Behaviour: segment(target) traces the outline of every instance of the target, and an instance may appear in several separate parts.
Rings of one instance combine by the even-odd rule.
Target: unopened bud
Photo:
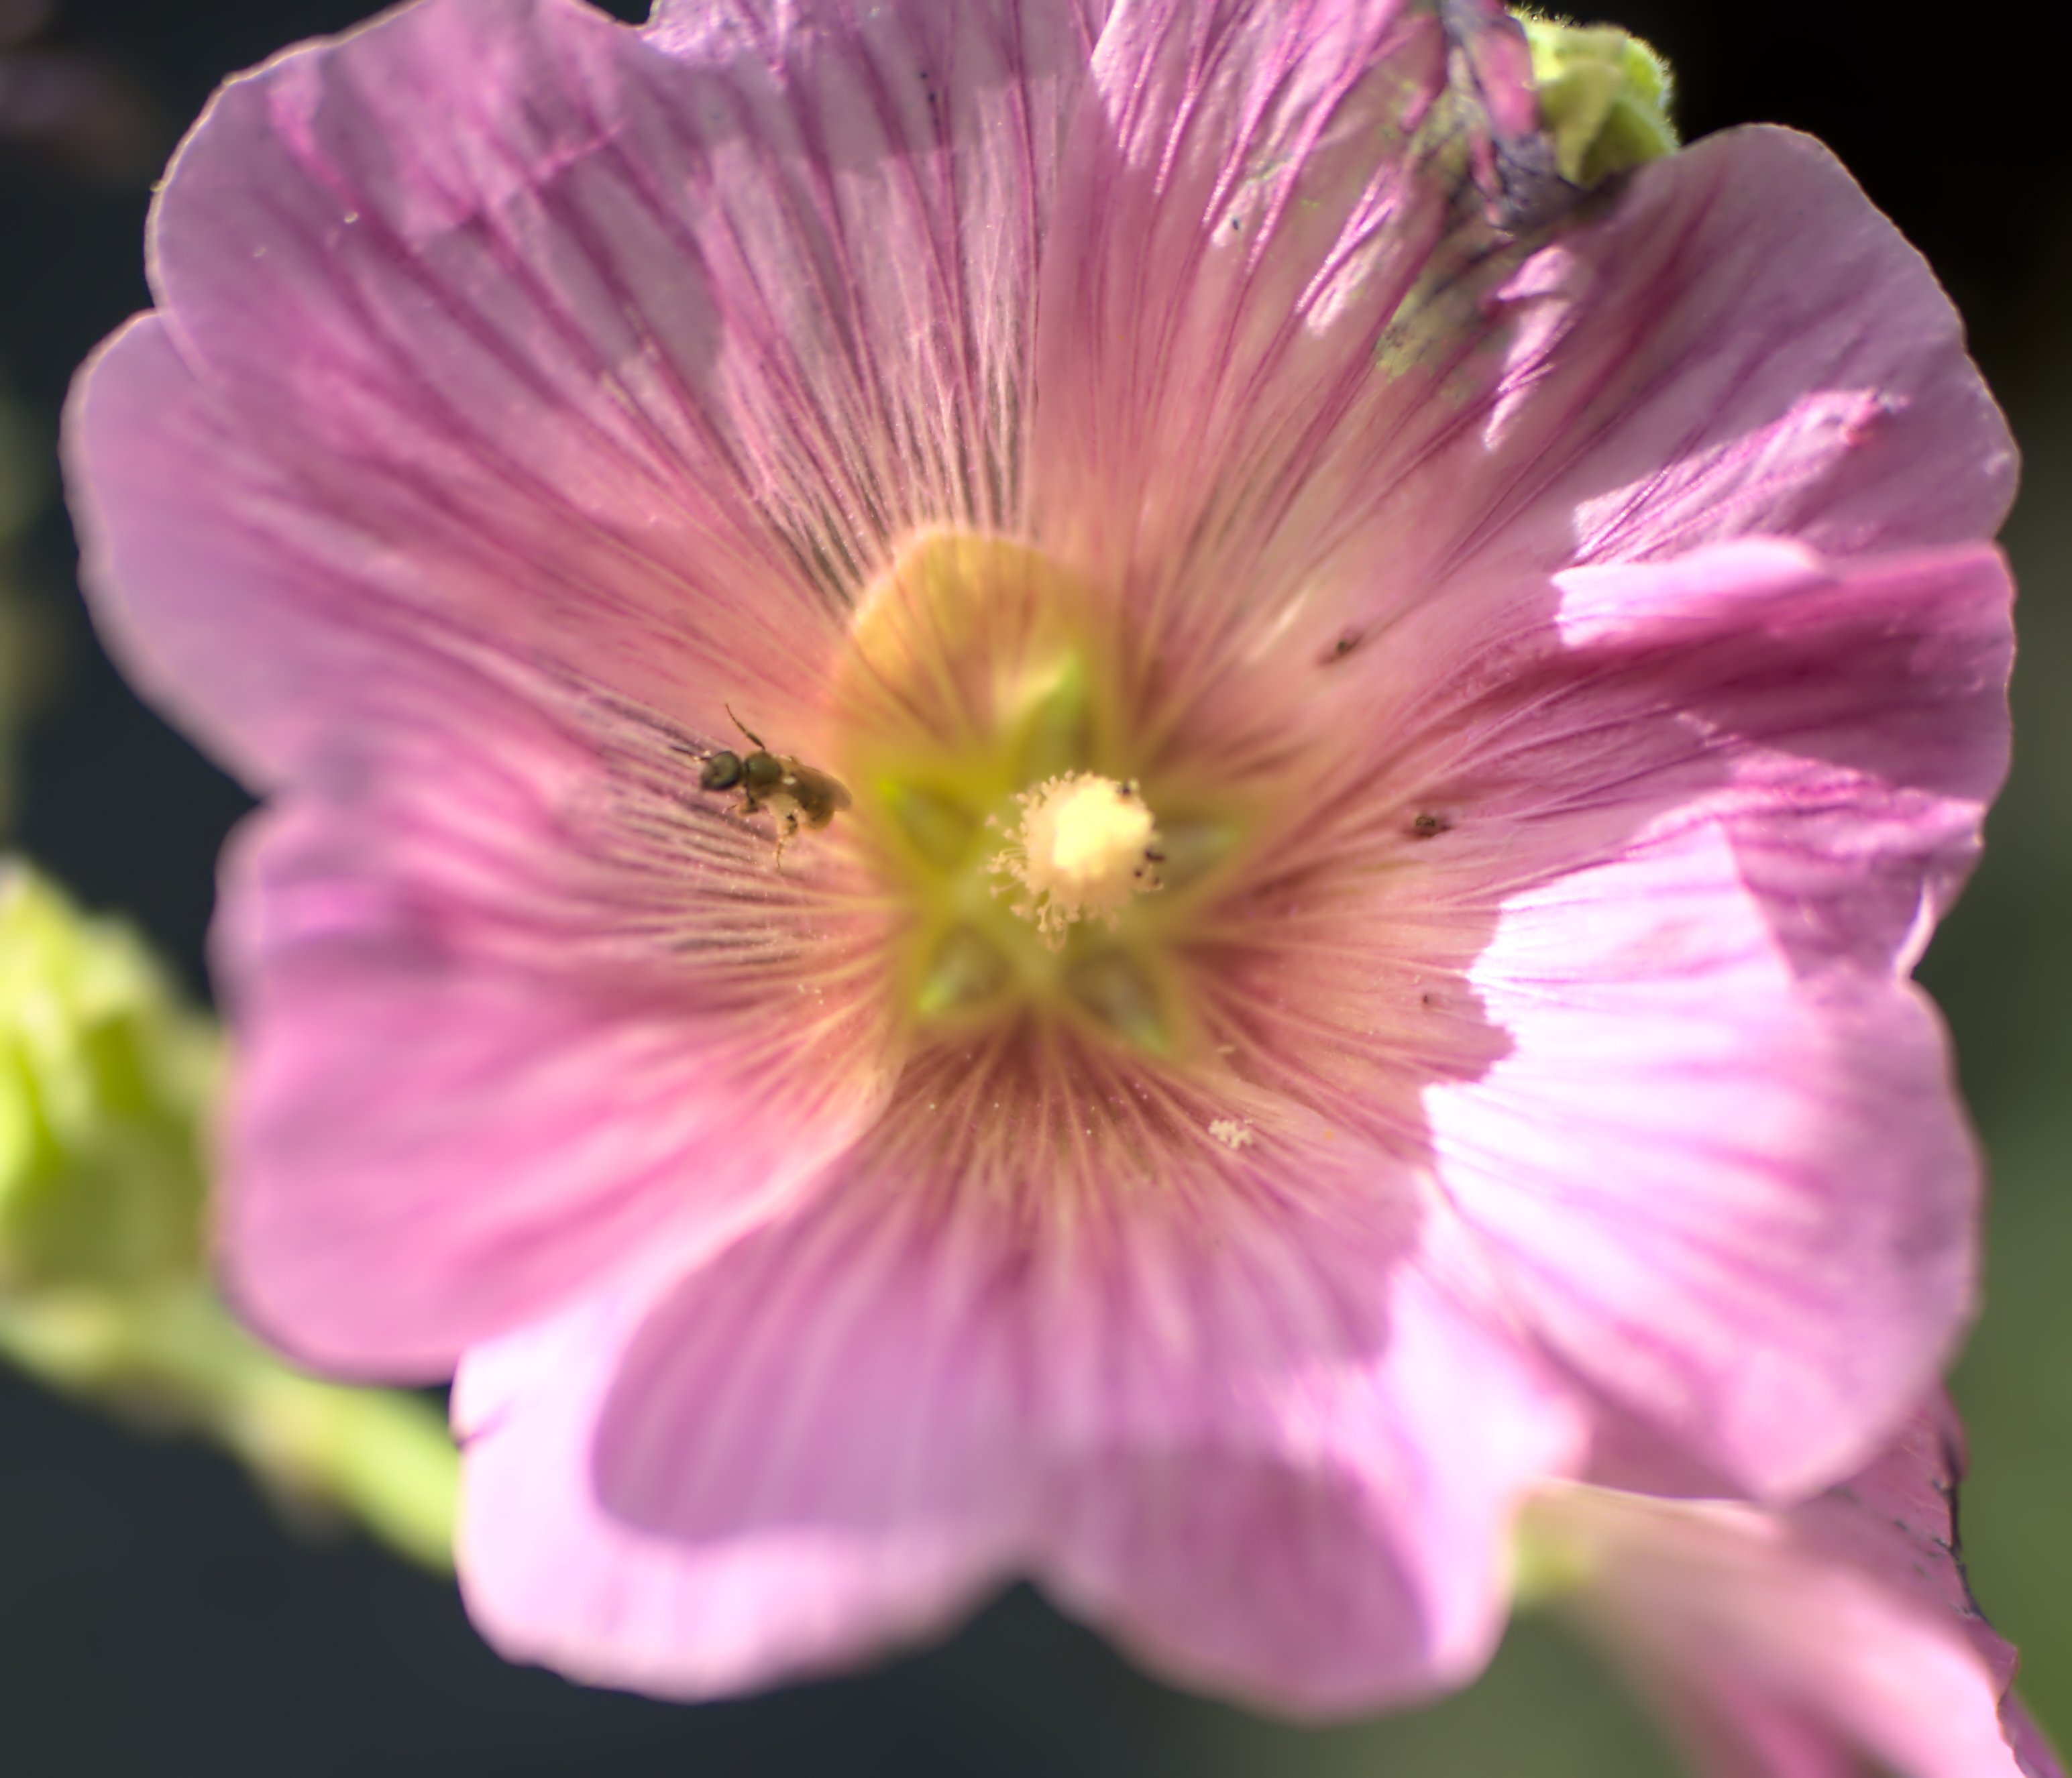
[[[196,1133],[215,1079],[218,1044],[212,1022],[186,1004],[139,938],[121,922],[86,917],[23,864],[0,863],[0,1288],[61,1283],[126,1283],[194,1271],[199,1263],[205,1186]]]
[[[1669,66],[1651,47],[1617,26],[1581,26],[1521,10],[1518,13],[1530,47],[1542,127],[1553,146],[1557,170],[1571,184],[1587,187],[1614,174],[1675,151],[1679,142],[1669,117],[1672,84]]]

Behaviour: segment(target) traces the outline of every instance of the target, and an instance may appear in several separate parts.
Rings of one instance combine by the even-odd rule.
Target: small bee
[[[743,757],[727,749],[707,755],[701,770],[700,786],[707,790],[741,790],[742,798],[735,812],[749,816],[768,809],[779,822],[778,853],[780,861],[784,845],[804,827],[816,831],[826,827],[837,813],[850,807],[851,796],[845,786],[830,774],[806,766],[793,756],[772,754],[759,736],[746,728],[727,705],[728,714],[756,749]]]

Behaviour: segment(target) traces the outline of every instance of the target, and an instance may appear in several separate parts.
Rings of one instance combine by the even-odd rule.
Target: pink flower
[[[2015,1651],[1991,1629],[1971,1599],[1956,1540],[1955,1491],[1963,1468],[1960,1431],[1943,1404],[1911,1421],[1896,1444],[1860,1475],[1803,1505],[1778,1512],[1720,1501],[1671,1501],[1572,1484],[1559,1485],[1527,1509],[1527,1538],[1582,1624],[1608,1649],[1716,1778],[1853,1778],[1870,1767],[1913,1778],[2063,1778],[2058,1759],[2011,1693]]]
[[[1467,172],[1528,98],[1449,85],[1449,32],[1509,29],[1462,0],[1251,4],[664,0],[643,31],[561,0],[426,0],[227,86],[175,162],[150,232],[157,309],[105,347],[77,391],[70,459],[100,620],[140,685],[270,799],[227,863],[216,957],[241,1061],[224,1140],[228,1278],[253,1320],[308,1361],[368,1376],[458,1376],[467,1596],[499,1645],[586,1678],[696,1696],[829,1666],[941,1626],[1018,1572],[1179,1677],[1299,1710],[1363,1709],[1473,1673],[1501,1623],[1507,1525],[1542,1477],[1692,1471],[1762,1499],[1815,1489],[1867,1460],[1931,1381],[1972,1304],[1976,1170],[1938,1025],[1906,974],[1967,868],[2004,758],[2008,581],[1988,536],[2010,495],[2011,446],[1928,271],[1815,143],[1770,129],[1708,140],[1563,218],[1484,205]]]

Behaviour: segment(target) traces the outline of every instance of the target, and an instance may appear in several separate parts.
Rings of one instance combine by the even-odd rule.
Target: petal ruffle
[[[1420,1694],[1465,1677],[1486,1654],[1501,1618],[1503,1527],[1531,1479],[1575,1459],[1580,1429],[1519,1345],[1490,1326],[1429,1242],[1260,1203],[1211,1229],[1168,1202],[1036,1232],[981,1195],[855,1175],[792,1217],[750,1234],[660,1298],[619,1353],[587,1370],[584,1404],[523,1340],[469,1357],[462,1374],[472,1516],[487,1529],[462,1538],[471,1599],[502,1642],[589,1676],[697,1695],[855,1657],[950,1611],[989,1581],[1028,1571],[1170,1672],[1286,1708],[1338,1711]],[[779,1584],[736,1594],[727,1576],[798,1550],[828,1554],[832,1604]],[[544,1496],[526,1480],[551,1445],[565,1473]],[[516,1380],[485,1406],[483,1369]],[[698,1575],[711,1574],[730,1607],[717,1612]]]
[[[1860,1463],[1934,1374],[1971,1305],[1978,1170],[1938,1025],[1923,998],[1901,979],[1971,861],[1984,807],[2004,770],[2008,583],[1997,555],[1978,548],[1838,570],[1789,545],[1746,544],[1662,565],[1564,575],[1560,625],[1568,644],[1537,669],[1507,674],[1459,731],[1427,737],[1430,804],[1449,810],[1450,830],[1428,847],[1425,918],[1495,922],[1465,983],[1510,1048],[1474,1079],[1435,1086],[1425,1100],[1447,1192],[1485,1238],[1522,1311],[1581,1374],[1745,1486],[1791,1492]]]
[[[2062,1778],[2058,1760],[2009,1693],[2014,1652],[1987,1626],[1971,1599],[1955,1552],[1953,1501],[1960,1466],[1934,1413],[1912,1422],[1900,1443],[1857,1478],[1785,1513],[1716,1501],[1671,1501],[1588,1488],[1556,1488],[1528,1509],[1529,1530],[1582,1576],[1572,1608],[1675,1727],[1711,1778],[1855,1778],[1868,1760],[1908,1778]]]

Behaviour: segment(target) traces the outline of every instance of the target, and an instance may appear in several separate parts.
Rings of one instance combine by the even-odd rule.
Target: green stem
[[[143,1291],[57,1286],[0,1296],[0,1354],[48,1386],[119,1409],[146,1423],[195,1431],[223,1446],[290,1503],[347,1515],[396,1552],[434,1571],[450,1572],[458,1456],[442,1419],[428,1403],[409,1394],[331,1384],[294,1371],[240,1328],[204,1283],[186,1280]]]

